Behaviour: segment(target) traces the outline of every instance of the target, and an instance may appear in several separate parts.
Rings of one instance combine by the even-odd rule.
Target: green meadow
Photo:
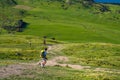
[[[120,6],[118,5],[108,4],[104,4],[104,5],[109,7],[110,11],[101,12],[100,9],[101,8],[100,4],[95,4],[95,3],[91,6],[86,7],[81,4],[82,3],[77,3],[73,1],[73,4],[70,5],[64,2],[57,0],[13,0],[17,3],[16,4],[12,4],[12,6],[5,4],[4,11],[4,15],[8,15],[5,17],[9,17],[9,19],[13,20],[13,21],[21,19],[27,23],[27,25],[22,32],[18,32],[14,31],[13,33],[8,33],[7,30],[3,29],[0,27],[0,58],[0,74],[6,74],[2,72],[2,68],[5,68],[6,72],[9,67],[9,66],[14,65],[22,66],[26,69],[21,69],[22,73],[17,75],[18,74],[15,74],[1,78],[0,79],[1,80],[118,80],[120,79],[119,74],[120,76],[120,34]],[[40,59],[40,51],[46,47],[52,47],[53,45],[53,50],[52,48],[50,52],[48,52],[48,61],[58,56],[67,56],[69,60],[69,61],[66,62],[62,61],[58,61],[59,63],[64,64],[64,63],[68,64],[86,66],[90,66],[90,68],[86,69],[76,70],[67,66],[63,67],[59,65],[51,66],[46,66],[46,68],[40,68],[40,66],[35,66],[31,65],[31,67],[25,67],[28,65],[23,65],[24,64],[28,64],[37,63]],[[46,37],[47,45],[43,45],[43,37]],[[1,7],[0,10],[3,10],[3,7]],[[2,21],[0,23],[2,26]],[[5,19],[0,18],[1,20]],[[1,16],[2,12],[0,12]],[[10,22],[5,22],[8,23]]]
[[[111,44],[101,43],[82,43],[80,44],[75,44],[67,45],[68,47],[62,50],[64,51],[62,52],[66,53],[64,54],[70,57],[70,62],[72,62],[74,64],[89,65],[99,67],[114,68],[115,68],[119,69],[120,63],[119,59],[120,45]]]
[[[61,7],[62,3],[58,2],[48,2],[50,3],[43,1],[39,2],[35,1],[32,5],[26,5],[31,7],[26,14],[29,14],[23,18],[29,25],[26,29],[22,34],[31,35],[36,35],[42,37],[42,36],[46,36],[49,38],[54,37],[59,40],[71,42],[96,42],[115,43],[119,43],[119,39],[120,29],[119,27],[120,23],[120,19],[116,19],[113,17],[120,17],[120,14],[115,12],[115,11],[119,9],[119,6],[109,5],[112,10],[112,12],[107,12],[103,13],[95,14],[95,12],[100,12],[97,10],[93,8],[95,7],[88,8],[88,9],[83,7],[81,4],[74,4],[70,6],[69,6],[67,10],[65,10]],[[27,2],[26,4],[28,4]]]
[[[91,68],[89,69],[76,70],[69,67],[69,65],[65,67],[62,67],[58,65],[52,66],[46,66],[46,68],[40,68],[40,66],[32,66],[32,64],[30,69],[29,67],[24,69],[23,68],[23,72],[18,66],[15,67],[18,67],[18,70],[21,70],[22,72],[21,74],[14,74],[10,76],[2,78],[1,76],[0,80],[34,80],[74,80],[99,80],[118,80],[120,79],[119,74],[120,61],[119,59],[120,45],[116,44],[106,43],[69,43],[58,41],[56,39],[56,41],[49,39],[47,39],[47,44],[52,45],[56,45],[60,44],[62,46],[55,47],[53,50],[53,52],[49,52],[48,57],[48,62],[50,59],[54,59],[54,57],[59,56],[67,56],[69,59],[69,61],[64,63],[69,64],[86,66],[91,66]],[[37,63],[40,59],[39,54],[40,56],[40,51],[45,47],[47,47],[43,45],[43,39],[39,37],[28,35],[15,35],[11,34],[13,35],[2,35],[0,38],[1,39],[0,46],[0,66],[1,68],[4,67],[5,70],[9,69],[10,64],[11,65],[22,65],[22,67],[24,67],[26,66],[21,64],[28,64],[28,66],[32,63]],[[61,50],[56,50],[62,47],[65,47]],[[101,71],[97,70],[99,71],[95,70],[98,68],[102,70]],[[59,63],[63,63],[65,62],[59,61]],[[13,72],[15,71],[11,71],[11,73]],[[2,74],[6,74],[8,73],[4,73]],[[6,66],[7,69],[5,69]],[[30,44],[31,41],[31,46]]]

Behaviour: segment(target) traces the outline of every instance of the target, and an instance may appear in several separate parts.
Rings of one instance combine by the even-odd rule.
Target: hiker
[[[46,58],[47,52],[47,48],[45,48],[45,49],[41,51],[40,56],[42,59],[41,63],[41,67],[45,67],[45,65],[47,62],[47,56]]]

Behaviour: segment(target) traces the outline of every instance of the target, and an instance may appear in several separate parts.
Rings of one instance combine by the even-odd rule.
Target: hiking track
[[[114,73],[112,72],[119,74],[120,74],[120,70],[113,69],[103,68],[93,68],[90,66],[86,66],[71,64],[67,64],[65,63],[69,61],[69,58],[66,56],[57,56],[47,61],[46,67],[49,66],[55,66],[68,67],[72,69],[79,70],[90,70],[103,72]],[[41,66],[39,65],[40,61],[36,63],[22,63],[10,65],[6,66],[0,67],[0,79],[3,78],[10,77],[8,76],[14,75],[18,75],[22,74],[24,70],[33,69]],[[48,46],[48,53],[52,54],[56,54],[54,53],[61,51],[64,47],[65,49],[64,45],[60,44],[61,45],[56,45]],[[63,62],[61,63],[58,62]]]

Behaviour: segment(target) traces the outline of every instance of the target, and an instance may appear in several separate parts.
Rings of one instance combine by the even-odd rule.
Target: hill
[[[1,9],[0,16],[0,34],[5,32],[10,33],[15,33],[15,31],[19,32],[23,30],[22,29],[25,27],[26,23],[22,20],[22,18],[24,15],[25,11],[21,9],[22,10],[19,10],[13,7],[18,4],[13,0],[1,0],[0,3],[0,11]]]
[[[5,2],[4,7],[0,7],[1,12],[0,13],[0,24],[1,24],[0,29],[1,34],[0,35],[0,80],[58,80],[114,80],[120,80],[120,50],[120,35],[119,37],[120,31],[120,5],[104,4],[97,4],[90,0],[14,0],[15,4],[9,5],[10,3]],[[48,62],[45,68],[41,68],[39,64],[39,60],[41,62],[40,53],[45,47],[48,47]],[[21,32],[17,32],[20,28],[22,21],[27,23],[24,30]],[[47,41],[46,45],[43,44],[44,40]],[[2,1],[10,1],[8,0],[0,0]]]
[[[46,68],[39,68],[41,67],[37,64],[40,58],[39,57],[39,52],[45,47],[42,42],[43,40],[39,37],[28,35],[3,35],[1,36],[0,37],[0,75],[0,80],[33,80],[33,78],[36,80],[42,79],[43,80],[71,80],[77,80],[81,79],[86,80],[103,80],[107,79],[110,80],[114,80],[112,79],[118,80],[120,79],[119,75],[120,73],[119,69],[120,65],[119,58],[120,45],[116,44],[98,43],[67,43],[57,41],[57,44],[56,42],[49,39],[47,39],[47,44],[49,44],[48,49],[49,49],[48,60],[49,58]]]
[[[46,36],[49,38],[55,38],[59,40],[71,42],[96,42],[115,43],[120,43],[119,38],[120,38],[118,34],[120,34],[120,27],[119,29],[120,21],[120,15],[119,10],[120,6],[116,5],[106,4],[95,4],[94,2],[85,0],[86,1],[78,0],[80,1],[74,0],[63,1],[55,0],[25,0],[27,1],[21,0],[14,0],[16,4],[19,4],[15,6],[15,11],[10,10],[12,9],[12,7],[8,10],[4,10],[6,11],[6,15],[9,13],[13,13],[10,15],[15,15],[13,19],[13,17],[9,17],[10,21],[13,20],[14,22],[15,23],[9,25],[16,25],[17,22],[17,25],[19,20],[23,20],[27,23],[29,24],[23,33],[19,33],[17,34],[36,35],[41,37]],[[17,31],[19,29],[13,28],[13,29],[7,28],[8,32],[10,32],[11,30],[15,30]],[[8,12],[9,10],[11,11],[13,12]],[[8,2],[12,3],[11,2],[12,0]],[[24,17],[19,17],[19,16],[23,16]],[[18,17],[15,16],[18,15]]]
[[[98,43],[68,43],[57,41],[57,44],[56,41],[49,39],[47,39],[47,44],[49,44],[48,49],[49,49],[48,60],[49,58],[46,68],[39,68],[41,67],[37,64],[41,58],[39,58],[39,53],[45,46],[43,45],[43,41],[40,37],[28,35],[3,35],[1,36],[0,37],[0,75],[0,80],[33,80],[33,77],[35,80],[39,79],[46,80],[46,79],[51,80],[77,80],[81,79],[93,80],[103,80],[107,79],[110,80],[114,80],[112,79],[118,80],[120,79],[119,75],[120,73],[119,69],[120,65],[119,56],[120,49],[120,45],[116,44]]]
[[[37,0],[33,2],[29,0],[25,1],[22,1],[18,0],[19,5],[23,5],[27,6],[32,7],[32,9],[27,11],[28,15],[27,14],[24,18],[25,21],[29,23],[29,25],[25,32],[21,33],[22,34],[34,35],[41,36],[46,36],[49,38],[55,37],[56,39],[71,42],[96,42],[115,43],[120,43],[119,39],[120,29],[119,27],[120,23],[120,15],[119,10],[120,6],[116,5],[106,4],[96,4],[92,3],[92,4],[85,2],[73,2],[70,4],[64,2],[52,0],[48,1],[49,0],[40,0],[42,1]]]

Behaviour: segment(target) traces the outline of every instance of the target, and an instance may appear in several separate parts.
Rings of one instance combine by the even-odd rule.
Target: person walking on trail
[[[47,62],[47,55],[46,57],[47,53],[47,48],[45,48],[45,49],[41,51],[40,56],[42,59],[41,63],[41,67],[45,67],[45,65]]]

